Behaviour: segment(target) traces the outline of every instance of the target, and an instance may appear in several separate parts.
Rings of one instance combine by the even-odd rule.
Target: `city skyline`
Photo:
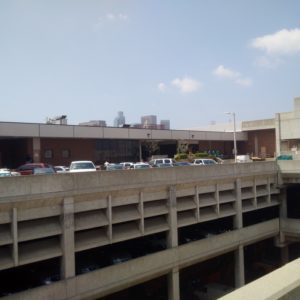
[[[47,116],[68,115],[68,124],[77,124],[91,120],[105,120],[111,125],[117,111],[123,111],[130,123],[138,123],[141,115],[156,115],[159,120],[171,119],[173,129],[196,128],[213,123],[227,123],[230,117],[225,112],[235,112],[237,121],[242,121],[273,118],[276,112],[292,111],[293,99],[300,96],[300,24],[299,20],[300,2],[295,0],[238,1],[230,0],[225,3],[218,1],[147,1],[126,0],[80,1],[37,1],[5,0],[0,2],[0,96],[2,107],[0,121],[43,123]]]

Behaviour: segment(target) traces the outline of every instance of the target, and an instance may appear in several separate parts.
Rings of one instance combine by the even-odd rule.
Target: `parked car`
[[[70,165],[69,172],[73,173],[78,172],[83,172],[96,171],[96,168],[93,162],[91,161],[72,161]]]
[[[0,177],[8,177],[13,175],[11,173],[10,170],[6,169],[0,169]]]
[[[141,163],[137,163],[133,164],[132,169],[149,169],[151,167],[148,163],[144,163],[140,162]]]
[[[125,167],[121,164],[110,163],[112,164],[108,164],[106,167],[107,172],[108,171],[119,170],[123,170],[124,168]]]
[[[208,159],[207,158],[203,159],[194,159],[193,164],[194,165],[214,165],[218,163],[214,160],[212,159]]]
[[[153,159],[149,161],[149,164],[153,167],[157,167],[159,163],[160,164],[169,164],[173,165],[175,162],[176,161],[170,158],[160,158],[158,159]]]
[[[123,169],[128,169],[133,168],[131,167],[135,164],[132,162],[123,162],[119,163],[123,166]]]
[[[125,251],[121,251],[117,252],[113,252],[109,258],[112,265],[113,264],[117,264],[125,262],[131,259],[133,259],[132,258],[131,254]]]
[[[34,174],[34,169],[39,168],[39,169],[42,168],[55,169],[52,166],[46,163],[26,163],[28,164],[21,165],[21,166],[17,168],[17,172],[21,174],[22,175],[30,175]],[[54,172],[55,174],[55,171]]]
[[[33,171],[33,175],[37,175],[50,174],[55,174],[56,172],[54,168],[52,167],[48,167],[50,168],[34,168]]]
[[[251,160],[249,155],[237,155],[236,158],[236,162],[239,163],[243,163],[252,162],[252,160]]]
[[[173,167],[173,164],[169,163],[160,163],[155,166],[159,168],[164,168]]]
[[[180,162],[176,162],[172,165],[175,166],[191,166],[191,163],[186,161],[178,161]]]
[[[55,171],[58,173],[64,173],[69,171],[69,168],[65,166],[54,166]]]
[[[45,277],[41,279],[41,283],[44,285],[48,285],[60,280],[61,279],[59,274],[52,274],[52,275]]]

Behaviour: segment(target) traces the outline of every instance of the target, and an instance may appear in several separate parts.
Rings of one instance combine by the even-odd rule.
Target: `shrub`
[[[195,155],[195,158],[208,158],[209,156],[210,155],[206,152],[199,152],[195,153],[194,157]]]
[[[180,160],[187,159],[188,155],[185,153],[177,153],[174,157],[175,160]]]

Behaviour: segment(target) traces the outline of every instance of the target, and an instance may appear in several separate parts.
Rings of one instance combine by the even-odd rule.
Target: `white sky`
[[[0,0],[0,121],[35,122],[45,122],[46,117],[66,114],[70,125],[92,120],[106,120],[108,125],[112,125],[118,111],[123,111],[128,123],[138,123],[142,115],[157,115],[158,120],[169,119],[173,129],[190,128],[215,122],[220,123],[228,121],[227,111],[235,112],[237,120],[252,120],[274,117],[275,112],[293,111],[293,98],[300,96],[300,1],[296,0],[191,0],[187,1],[173,0],[131,0],[18,0]]]

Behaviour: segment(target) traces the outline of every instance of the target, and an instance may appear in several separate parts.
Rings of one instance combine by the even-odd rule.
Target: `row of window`
[[[54,155],[53,154],[53,150],[51,149],[46,149],[44,152],[44,158],[48,159],[52,159]],[[70,158],[71,156],[71,151],[68,149],[65,149],[61,150],[61,157],[64,158]]]

